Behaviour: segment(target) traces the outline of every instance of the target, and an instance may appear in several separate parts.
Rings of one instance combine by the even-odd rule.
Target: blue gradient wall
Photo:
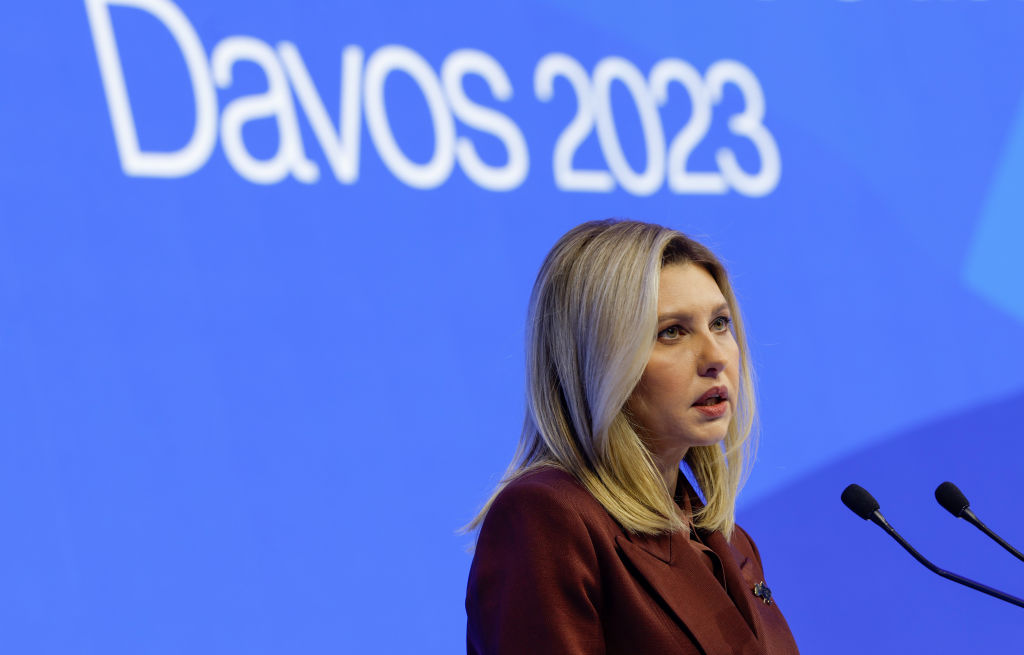
[[[0,119],[0,510],[7,537],[0,542],[0,648],[16,653],[456,652],[462,647],[469,538],[456,535],[498,480],[514,449],[522,412],[522,328],[528,292],[540,261],[558,236],[581,221],[621,215],[664,223],[698,237],[728,261],[752,336],[763,424],[759,462],[741,498],[740,519],[760,545],[772,587],[805,652],[1010,652],[1016,647],[1021,611],[931,575],[837,501],[841,489],[855,480],[876,493],[890,522],[941,565],[1024,596],[1024,570],[997,547],[935,505],[930,492],[944,479],[960,484],[985,522],[1019,545],[1024,535],[1013,493],[1024,462],[1024,271],[1021,267],[1024,152],[1024,3],[962,0],[645,2],[383,3],[92,0],[12,5],[0,28],[5,71]]]

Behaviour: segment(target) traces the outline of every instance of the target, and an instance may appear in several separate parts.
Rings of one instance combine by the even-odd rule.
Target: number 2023
[[[764,196],[777,186],[781,172],[781,159],[775,139],[762,122],[765,106],[763,93],[756,77],[746,66],[736,60],[721,60],[712,64],[703,77],[690,63],[672,58],[655,63],[647,80],[633,63],[621,57],[608,56],[597,63],[591,77],[579,62],[567,54],[553,53],[543,56],[534,70],[534,88],[537,99],[546,102],[554,97],[554,79],[565,77],[576,96],[577,110],[556,141],[553,154],[554,183],[563,191],[610,192],[618,185],[631,194],[643,196],[657,192],[665,181],[672,192],[680,194],[724,194],[731,188],[746,196]],[[745,106],[742,112],[730,117],[727,124],[732,133],[749,140],[758,153],[760,168],[754,174],[743,170],[731,148],[721,147],[714,153],[718,171],[699,172],[686,170],[690,154],[706,135],[711,124],[713,107],[721,101],[724,86],[731,83],[741,91]],[[627,160],[620,142],[611,110],[611,86],[616,80],[626,87],[637,109],[645,141],[646,163],[642,170],[634,170]],[[672,83],[679,83],[689,95],[692,105],[691,116],[667,145],[658,110],[668,102],[668,90]],[[608,170],[576,169],[572,162],[576,151],[595,128]]]

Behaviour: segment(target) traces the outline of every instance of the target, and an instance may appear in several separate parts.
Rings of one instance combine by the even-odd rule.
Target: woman
[[[797,653],[793,638],[765,582],[758,552],[750,537],[734,523],[734,505],[744,468],[754,416],[751,371],[738,307],[723,266],[709,250],[677,231],[629,220],[584,223],[563,236],[545,259],[532,292],[527,330],[527,413],[518,451],[503,482],[470,527],[481,526],[466,596],[468,653],[590,654],[595,653]],[[702,502],[678,468],[685,461],[706,500]]]

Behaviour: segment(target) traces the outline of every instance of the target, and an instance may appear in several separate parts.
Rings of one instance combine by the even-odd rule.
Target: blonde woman
[[[515,653],[566,655],[604,653],[654,654],[797,653],[795,642],[765,580],[758,551],[750,537],[734,523],[734,504],[749,455],[755,410],[749,357],[739,310],[724,267],[708,249],[675,230],[633,221],[598,221],[577,226],[558,241],[543,263],[532,293],[527,328],[527,411],[519,448],[506,476],[471,526],[480,528],[467,591],[468,653],[483,655]],[[688,466],[701,491],[703,502],[680,472],[680,464]]]

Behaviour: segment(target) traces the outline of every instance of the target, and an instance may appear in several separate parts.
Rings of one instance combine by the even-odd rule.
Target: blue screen
[[[1024,596],[1022,565],[930,498],[943,479],[958,483],[983,521],[1020,548],[1024,535],[1013,491],[1024,462],[1024,72],[1024,3],[1007,0],[612,2],[374,3],[163,0],[87,0],[12,5],[0,27],[5,72],[0,110],[0,515],[7,535],[0,543],[0,645],[9,653],[453,653],[465,647],[464,593],[473,536],[457,534],[485,501],[513,455],[523,413],[523,326],[530,287],[545,253],[563,232],[585,220],[624,216],[668,225],[701,240],[725,260],[745,315],[758,383],[762,441],[755,469],[740,498],[739,521],[757,539],[774,592],[804,653],[1011,652],[1019,641],[1020,610],[934,576],[838,502],[843,487],[856,481],[875,493],[889,521],[938,565]]]

